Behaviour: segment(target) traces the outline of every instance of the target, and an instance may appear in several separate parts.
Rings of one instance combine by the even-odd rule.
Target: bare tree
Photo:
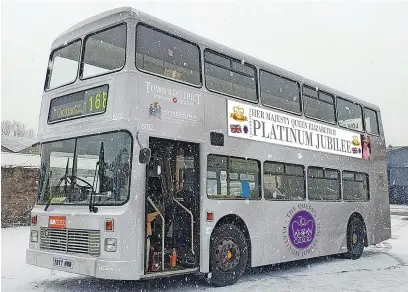
[[[2,135],[9,136],[24,137],[28,137],[30,138],[34,137],[34,130],[31,128],[27,128],[27,125],[22,122],[13,120],[14,121],[6,120],[2,120],[1,126],[2,130]]]
[[[27,127],[24,123],[16,121],[14,121],[14,135],[18,137],[24,137],[26,133]]]
[[[1,123],[1,131],[2,135],[9,136],[12,134],[13,126],[11,121],[7,120],[2,120]]]

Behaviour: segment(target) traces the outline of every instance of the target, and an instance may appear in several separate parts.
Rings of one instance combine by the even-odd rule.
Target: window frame
[[[370,182],[370,177],[368,173],[352,171],[348,170],[342,170],[341,173],[342,194],[343,201],[346,202],[369,202],[371,201],[370,188],[369,184]],[[343,181],[360,182],[355,178],[356,176],[356,174],[364,175],[366,179],[367,187],[367,199],[361,200],[346,200],[344,197],[344,185]],[[354,178],[353,180],[349,179],[344,179],[344,172],[351,173],[353,173]]]
[[[165,79],[171,81],[197,88],[203,88],[203,71],[201,51],[200,45],[194,42],[170,33],[161,29],[155,27],[144,22],[139,21],[136,25],[135,34],[134,33],[135,38],[134,65],[137,70],[143,73]],[[199,68],[200,84],[195,84],[191,83],[181,80],[175,79],[162,75],[142,69],[137,66],[137,61],[136,57],[137,51],[137,31],[139,26],[143,26],[150,29],[170,37],[195,46],[198,50],[198,58]]]
[[[302,84],[301,90],[301,94],[303,103],[302,106],[302,111],[305,117],[309,119],[315,120],[321,122],[332,125],[337,125],[337,116],[336,99],[336,95],[326,91],[317,89],[316,91],[316,87],[313,87],[307,84]],[[329,95],[333,97],[334,118],[334,120],[335,121],[331,122],[313,117],[307,114],[305,110],[305,102],[303,90],[304,87],[310,90],[311,89],[317,92],[317,98],[307,95],[305,96],[308,98],[323,102],[327,104],[332,104],[328,102],[319,98],[320,92],[324,94]]]
[[[279,74],[273,73],[267,70],[259,68],[259,101],[260,99],[262,105],[266,107],[274,109],[293,114],[300,116],[304,115],[303,114],[303,101],[301,89],[302,88],[300,82],[294,79],[289,78]],[[273,75],[285,80],[294,82],[296,83],[298,87],[299,99],[299,105],[300,109],[299,112],[296,112],[285,109],[270,105],[268,105],[263,102],[262,93],[261,73],[261,71],[265,72],[265,73]],[[280,97],[278,97],[282,99],[284,98]]]
[[[338,169],[316,166],[308,166],[307,169],[307,199],[308,201],[317,202],[342,202],[342,176],[342,172]],[[316,169],[323,170],[323,177],[318,177],[318,179],[324,179],[335,180],[330,178],[326,178],[326,170],[332,171],[336,171],[338,174],[339,193],[339,199],[335,200],[320,200],[310,199],[309,194],[309,179],[310,181],[309,173],[309,169]]]
[[[83,37],[83,41],[82,46],[80,64],[79,75],[79,79],[82,80],[87,80],[93,78],[115,73],[121,71],[126,65],[127,61],[128,39],[128,26],[127,22],[122,22],[117,24],[111,25],[88,34],[87,35]],[[83,77],[84,64],[85,50],[86,42],[88,38],[99,33],[104,32],[117,27],[121,26],[124,25],[125,27],[125,57],[124,62],[122,67],[108,72],[89,76],[87,77]]]
[[[220,198],[210,197],[208,194],[207,186],[208,178],[208,160],[210,156],[215,156],[225,158],[227,158],[226,178],[227,182],[227,189],[229,188],[230,180],[231,182],[230,175],[229,162],[227,161],[231,158],[256,162],[258,166],[258,187],[257,185],[258,193],[258,197],[256,198],[250,198],[247,200],[254,201],[258,201],[262,200],[263,196],[262,191],[262,164],[259,160],[251,158],[246,158],[221,154],[210,153],[208,154],[207,155],[207,159],[206,176],[205,174],[206,182],[206,198],[211,200],[234,201],[246,201],[246,199],[244,198]],[[218,186],[219,178],[218,173],[216,178],[217,182],[217,188]]]
[[[255,88],[256,94],[256,101],[251,100],[240,97],[208,88],[206,80],[206,76],[205,69],[206,63],[211,64],[209,65],[215,66],[234,73],[242,75],[246,77],[251,77],[247,75],[249,74],[244,73],[232,68],[231,62],[233,61],[241,63],[241,60],[218,52],[214,50],[209,48],[204,48],[203,61],[204,65],[203,67],[203,71],[205,87],[208,91],[216,93],[222,95],[230,97],[243,101],[249,102],[255,104],[259,104],[260,96],[259,89],[259,85],[258,70],[256,66],[246,62],[243,64],[254,69]],[[228,68],[220,64],[211,61],[207,62],[205,58],[206,52],[228,59],[230,62],[230,67]]]
[[[364,116],[363,107],[361,104],[350,100],[339,96],[336,96],[336,117],[337,123],[340,128],[342,128],[346,129],[350,131],[353,131],[361,133],[365,133],[365,123]],[[349,128],[340,124],[339,115],[339,109],[337,100],[340,100],[351,103],[351,104],[359,106],[361,111],[361,118],[362,130],[354,129]]]
[[[276,161],[265,160],[263,163],[262,168],[262,180],[263,198],[267,201],[271,201],[292,202],[302,202],[307,200],[307,194],[306,173],[306,168],[304,165],[298,164],[288,163]],[[284,166],[284,172],[280,175],[284,175],[292,177],[302,177],[301,175],[286,174],[286,166],[290,166],[301,167],[303,172],[303,177],[304,186],[303,193],[304,195],[302,200],[294,200],[274,199],[266,198],[265,195],[265,189],[264,185],[265,183],[265,179],[264,181],[265,174],[270,174],[279,175],[279,173],[266,173],[265,168],[265,163],[280,164]]]
[[[44,86],[44,92],[48,92],[74,83],[78,80],[81,63],[82,54],[83,48],[83,39],[81,38],[77,38],[64,45],[60,46],[52,50],[49,56],[48,64],[47,68],[45,81]],[[53,54],[57,51],[78,42],[79,40],[80,45],[79,58],[78,62],[76,75],[74,80],[70,82],[62,84],[58,86],[50,88],[49,85],[52,74],[54,67],[50,68],[50,64],[52,61]]]
[[[93,206],[106,207],[117,207],[122,206],[129,202],[131,197],[130,196],[131,191],[132,187],[132,178],[133,162],[134,138],[132,134],[129,130],[125,129],[121,129],[119,130],[114,130],[105,132],[89,134],[85,135],[77,136],[72,136],[61,139],[55,140],[48,140],[41,143],[41,154],[42,152],[42,144],[44,144],[60,142],[72,139],[76,140],[75,143],[75,148],[78,139],[101,135],[113,134],[122,132],[128,134],[130,138],[130,142],[129,163],[130,174],[129,177],[129,188],[126,201],[125,199],[121,204],[111,205],[104,205],[98,204],[94,202]],[[40,186],[36,195],[36,204],[41,205],[46,205],[46,203],[39,203],[38,200]],[[60,203],[54,203],[51,205],[65,205]],[[41,179],[41,172],[38,176],[39,182]],[[88,205],[83,205],[75,204],[74,206],[86,206]],[[75,163],[74,159],[72,163]]]
[[[363,106],[363,119],[364,129],[367,134],[379,137],[381,136],[380,128],[379,117],[379,113],[375,110],[369,107]],[[373,132],[368,132],[366,126],[366,110],[371,111],[375,113],[376,121],[376,126],[378,133],[379,134],[371,133]]]

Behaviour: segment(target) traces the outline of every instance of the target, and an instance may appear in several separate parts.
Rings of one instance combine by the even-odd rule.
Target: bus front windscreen
[[[69,139],[42,144],[40,179],[38,198],[38,204],[57,204],[88,205],[92,194],[92,200],[94,205],[120,205],[128,201],[129,193],[131,166],[131,136],[126,132],[116,132]]]

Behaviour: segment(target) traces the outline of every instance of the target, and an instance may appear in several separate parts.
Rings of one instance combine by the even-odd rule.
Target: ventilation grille
[[[63,229],[45,228],[41,228],[40,235],[40,248],[47,250],[54,250],[69,253],[76,253],[87,254],[93,256],[100,256],[100,231],[98,230]]]

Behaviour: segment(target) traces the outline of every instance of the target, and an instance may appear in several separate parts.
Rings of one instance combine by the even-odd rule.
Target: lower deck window
[[[304,200],[305,196],[305,186],[304,167],[299,165],[294,165],[286,164],[275,162],[264,162],[264,195],[265,199],[272,200]]]
[[[338,201],[341,199],[340,184],[340,174],[338,170],[329,169],[314,167],[308,167],[308,196],[309,200],[324,201]]]
[[[260,165],[259,161],[247,159],[216,155],[208,155],[207,178],[207,194],[209,198],[220,199],[259,199],[260,195],[259,189],[260,173]]]
[[[343,171],[343,199],[346,201],[369,201],[369,182],[368,175],[364,173],[360,173],[347,171]]]

